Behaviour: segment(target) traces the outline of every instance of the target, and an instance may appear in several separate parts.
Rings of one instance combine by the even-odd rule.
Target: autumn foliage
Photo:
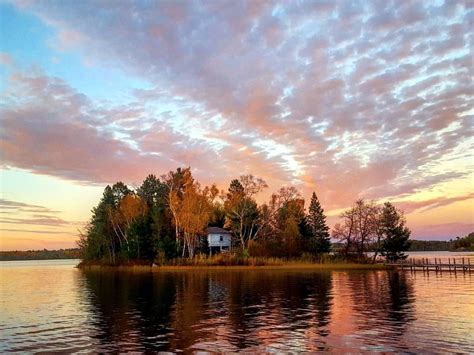
[[[201,258],[209,253],[206,236],[206,227],[213,226],[228,229],[232,234],[232,252],[244,258],[251,256],[259,257],[298,258],[304,255],[319,258],[331,249],[330,235],[323,209],[315,193],[313,193],[307,214],[304,199],[295,187],[283,187],[271,195],[267,203],[257,204],[256,196],[268,187],[265,181],[252,175],[244,175],[231,181],[227,191],[221,191],[214,185],[202,187],[194,178],[189,167],[171,171],[159,178],[150,174],[137,189],[131,189],[121,182],[106,187],[99,203],[92,211],[92,216],[79,241],[84,261],[101,261],[113,264],[125,264],[134,261],[165,263],[178,258]],[[393,258],[402,257],[400,252],[387,249],[400,248],[406,250],[408,243],[404,242],[410,232],[404,225],[404,218],[400,211],[387,205],[383,209],[372,202],[361,200],[342,214],[342,222],[335,226],[331,236],[342,244],[339,252],[347,256],[352,255],[361,256],[375,245],[376,252]],[[400,231],[404,233],[401,240],[398,235]]]

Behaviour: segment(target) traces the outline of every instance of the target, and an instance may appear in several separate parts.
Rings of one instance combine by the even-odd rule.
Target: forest
[[[76,259],[80,258],[81,254],[80,250],[76,248],[71,248],[69,249],[49,250],[45,249],[41,250],[15,251],[0,251],[0,261],[26,260],[39,260],[62,259]]]
[[[463,237],[457,237],[448,241],[442,241],[430,240],[426,241],[420,240],[412,240],[412,242],[409,251],[454,251],[458,252],[465,251],[474,251],[474,232],[473,232]]]
[[[265,181],[252,175],[243,175],[231,181],[226,191],[220,191],[216,185],[203,187],[193,176],[190,167],[176,169],[158,178],[154,175],[148,175],[139,188],[133,189],[121,182],[105,187],[101,200],[92,211],[92,215],[78,242],[84,262],[99,262],[117,265],[131,263],[156,264],[160,265],[168,263],[172,260],[206,258],[208,251],[207,240],[204,236],[207,227],[214,226],[224,228],[232,232],[232,253],[230,257],[242,259],[251,257],[292,259],[303,258],[314,260],[332,257],[369,262],[374,262],[380,255],[392,261],[403,258],[410,245],[410,231],[407,227],[403,212],[389,202],[379,206],[373,201],[357,200],[352,207],[342,213],[341,222],[334,227],[331,235],[323,208],[313,191],[307,212],[305,208],[305,201],[299,191],[293,186],[282,187],[270,197],[269,202],[257,204],[256,196],[268,187]],[[376,252],[370,260],[365,256],[368,250]],[[339,248],[331,248],[331,236],[338,244]]]

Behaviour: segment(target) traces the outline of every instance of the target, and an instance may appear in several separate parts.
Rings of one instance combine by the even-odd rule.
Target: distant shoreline
[[[40,250],[18,251],[0,251],[0,261],[24,261],[57,260],[64,260],[81,259],[79,249],[66,249],[62,250]],[[444,252],[457,253],[470,252],[470,250],[409,250],[408,253],[413,252],[421,253]],[[196,268],[198,266],[190,266],[189,267]],[[189,266],[178,266],[181,267],[187,267]],[[225,266],[228,267],[236,267],[234,266]],[[179,267],[177,266],[169,266],[172,267]],[[217,267],[215,266],[208,266],[211,267]]]
[[[81,259],[81,254],[79,248],[69,248],[71,249],[47,250],[46,249],[40,250],[16,251],[0,251],[0,261],[10,261],[33,260],[54,260]]]

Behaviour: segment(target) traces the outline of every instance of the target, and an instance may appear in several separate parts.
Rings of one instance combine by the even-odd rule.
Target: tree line
[[[84,261],[100,260],[115,264],[133,260],[147,262],[156,261],[161,262],[175,258],[192,258],[197,254],[208,253],[207,239],[203,238],[207,227],[214,226],[229,229],[233,237],[233,250],[243,257],[247,256],[297,258],[307,254],[318,257],[331,251],[331,238],[324,211],[315,193],[313,193],[307,213],[305,209],[305,201],[295,187],[283,187],[271,195],[269,201],[259,205],[255,197],[268,187],[265,181],[252,175],[244,175],[231,181],[226,191],[221,191],[214,185],[203,187],[192,175],[191,169],[187,167],[174,170],[158,178],[149,174],[138,188],[132,189],[121,182],[106,186],[101,199],[92,212],[92,216],[78,242]],[[410,232],[406,225],[402,212],[389,203],[379,206],[370,201],[358,200],[354,206],[341,215],[343,222],[335,226],[331,237],[344,245],[336,252],[347,257],[363,258],[370,247],[376,245],[374,259],[381,254],[392,260],[404,257],[403,251],[408,249]]]
[[[68,249],[50,250],[45,249],[41,250],[15,251],[0,251],[0,261],[26,260],[38,260],[61,259],[79,259],[81,256],[81,251],[77,248],[72,248]]]
[[[472,232],[467,235],[463,237],[457,237],[448,241],[426,240],[428,241],[420,240],[413,240],[410,247],[409,251],[474,251],[474,232]]]

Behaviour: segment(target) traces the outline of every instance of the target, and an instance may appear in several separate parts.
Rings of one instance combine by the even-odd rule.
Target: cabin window
[[[220,242],[223,242],[223,236],[220,236]]]

